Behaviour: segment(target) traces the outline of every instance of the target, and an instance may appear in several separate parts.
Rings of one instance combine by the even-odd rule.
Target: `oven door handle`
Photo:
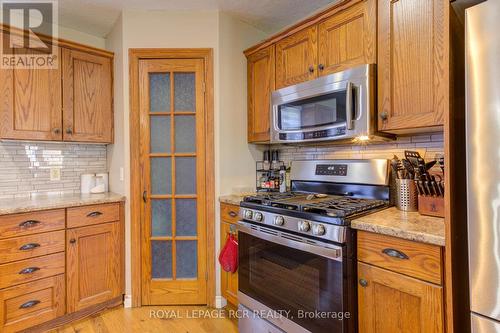
[[[261,239],[306,252],[321,256],[330,259],[338,261],[342,261],[342,248],[331,244],[323,243],[322,242],[323,246],[320,246],[302,242],[278,236],[251,228],[246,226],[244,222],[240,221],[236,226],[239,232],[243,232]],[[283,234],[282,232],[279,233]]]

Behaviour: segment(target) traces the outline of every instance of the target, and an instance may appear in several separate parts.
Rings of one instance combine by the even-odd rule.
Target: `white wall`
[[[107,48],[115,52],[115,144],[108,147],[108,158],[111,177],[110,190],[124,194],[130,201],[130,186],[129,83],[128,52],[130,48],[214,48],[214,103],[216,171],[216,199],[222,193],[227,194],[235,188],[252,188],[254,184],[254,159],[246,141],[246,59],[241,51],[265,37],[263,33],[248,25],[226,14],[213,11],[155,11],[125,10],[113,30],[107,37]],[[126,205],[126,292],[130,295],[130,208]],[[124,168],[125,178],[123,182],[117,178],[121,167]],[[217,237],[220,229],[217,215],[215,229]],[[217,273],[217,294],[220,293],[219,271]]]

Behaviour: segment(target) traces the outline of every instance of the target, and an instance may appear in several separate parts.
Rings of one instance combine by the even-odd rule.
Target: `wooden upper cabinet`
[[[247,61],[248,100],[248,142],[268,142],[270,139],[270,118],[271,94],[275,86],[275,47],[272,45],[268,47],[248,56]]]
[[[327,19],[319,24],[318,31],[318,64],[319,75],[325,75],[344,70],[360,65],[365,64],[376,63],[376,0],[366,0],[355,4]]]
[[[410,332],[443,333],[443,306],[442,287],[415,279],[404,275],[392,272],[366,264],[358,263],[358,320],[360,333]]]
[[[449,5],[449,0],[378,0],[378,72],[379,130],[399,134],[442,129],[449,96],[447,80],[448,64],[448,54],[447,17],[446,10]]]
[[[0,137],[4,139],[35,140],[62,140],[61,97],[61,73],[60,68],[56,69],[0,69]],[[35,50],[17,49],[24,54],[40,52]]]
[[[63,123],[64,141],[70,141],[112,143],[113,139],[112,78],[111,66],[113,61],[109,58],[69,49],[63,49],[62,73],[63,77]]]
[[[313,79],[317,77],[317,25],[304,29],[276,43],[276,89],[299,83]]]
[[[81,227],[67,230],[66,272],[67,284],[67,308],[69,314],[120,296],[123,291],[123,278],[122,273],[123,251],[120,227],[120,222],[113,222],[85,227]]]

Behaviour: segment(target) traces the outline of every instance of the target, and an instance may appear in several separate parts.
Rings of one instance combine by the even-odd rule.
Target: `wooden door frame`
[[[141,173],[140,151],[140,111],[139,88],[139,61],[143,59],[204,59],[205,95],[205,129],[206,133],[205,154],[206,201],[207,257],[207,306],[215,307],[215,186],[214,181],[215,177],[214,166],[214,99],[213,54],[213,49],[209,48],[179,49],[134,48],[129,49],[130,115],[130,175],[136,175]],[[131,213],[130,217],[131,225],[131,267],[132,307],[142,306],[141,295],[142,282],[141,273],[141,213],[142,189],[140,183],[140,177],[131,177],[130,201]]]

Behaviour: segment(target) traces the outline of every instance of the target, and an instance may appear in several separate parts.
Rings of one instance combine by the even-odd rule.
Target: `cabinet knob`
[[[368,285],[368,281],[364,279],[359,279],[359,284],[363,287],[369,286]]]
[[[72,238],[73,239],[70,239],[69,243],[74,244],[76,243],[76,239]]]
[[[386,111],[384,111],[380,113],[380,118],[384,121],[386,121],[388,118],[388,112]]]
[[[324,65],[323,64],[319,64],[318,68],[319,68],[320,71],[323,71],[324,69]]]
[[[314,66],[310,66],[308,69],[310,73],[313,73],[314,71]]]
[[[73,133],[71,128],[67,128],[66,130],[66,134],[72,134]]]
[[[61,133],[61,129],[60,128],[56,128],[53,130],[54,134],[60,134]]]

